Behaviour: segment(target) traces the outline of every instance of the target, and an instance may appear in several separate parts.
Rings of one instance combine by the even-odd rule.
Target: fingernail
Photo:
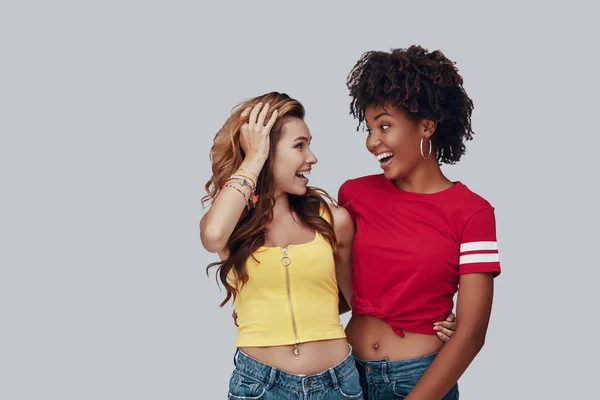
[[[439,326],[435,326],[433,329],[436,331],[439,331],[440,329],[440,327]]]
[[[438,326],[439,324],[439,322],[435,322],[434,325],[434,326]]]

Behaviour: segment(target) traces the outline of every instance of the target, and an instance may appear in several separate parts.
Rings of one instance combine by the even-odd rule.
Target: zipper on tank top
[[[294,346],[293,354],[295,355],[297,360],[299,359],[299,352],[298,345],[300,342],[298,336],[295,318],[293,306],[291,296],[291,291],[289,271],[289,266],[291,263],[291,259],[287,253],[287,247],[282,247],[283,255],[281,259],[281,264],[285,267],[286,279],[286,286],[289,305],[291,314],[292,324],[296,342]]]

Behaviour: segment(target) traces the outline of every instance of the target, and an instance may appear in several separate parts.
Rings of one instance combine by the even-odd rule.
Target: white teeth
[[[303,177],[307,179],[308,179],[310,175],[310,171],[298,171],[297,174],[298,175]]]
[[[387,153],[382,153],[376,156],[377,160],[380,161],[384,158],[393,156],[393,153],[389,152],[385,152]]]

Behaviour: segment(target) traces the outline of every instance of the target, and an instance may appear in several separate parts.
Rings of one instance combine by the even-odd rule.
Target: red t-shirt
[[[494,209],[486,200],[469,190],[464,184],[457,182],[447,189],[433,194],[421,194],[404,191],[395,187],[393,183],[380,174],[348,180],[340,188],[337,201],[349,211],[357,228],[353,246],[353,267],[352,280],[354,296],[351,302],[353,315],[372,315],[389,324],[398,335],[404,336],[402,330],[426,334],[436,334],[432,323],[445,319],[453,309],[453,298],[458,289],[459,275],[467,273],[491,273],[495,276],[501,274],[496,237]]]

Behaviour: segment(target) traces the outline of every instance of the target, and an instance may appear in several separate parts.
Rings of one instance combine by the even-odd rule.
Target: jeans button
[[[365,368],[365,370],[367,373],[371,373],[372,371],[372,367],[368,366]]]

